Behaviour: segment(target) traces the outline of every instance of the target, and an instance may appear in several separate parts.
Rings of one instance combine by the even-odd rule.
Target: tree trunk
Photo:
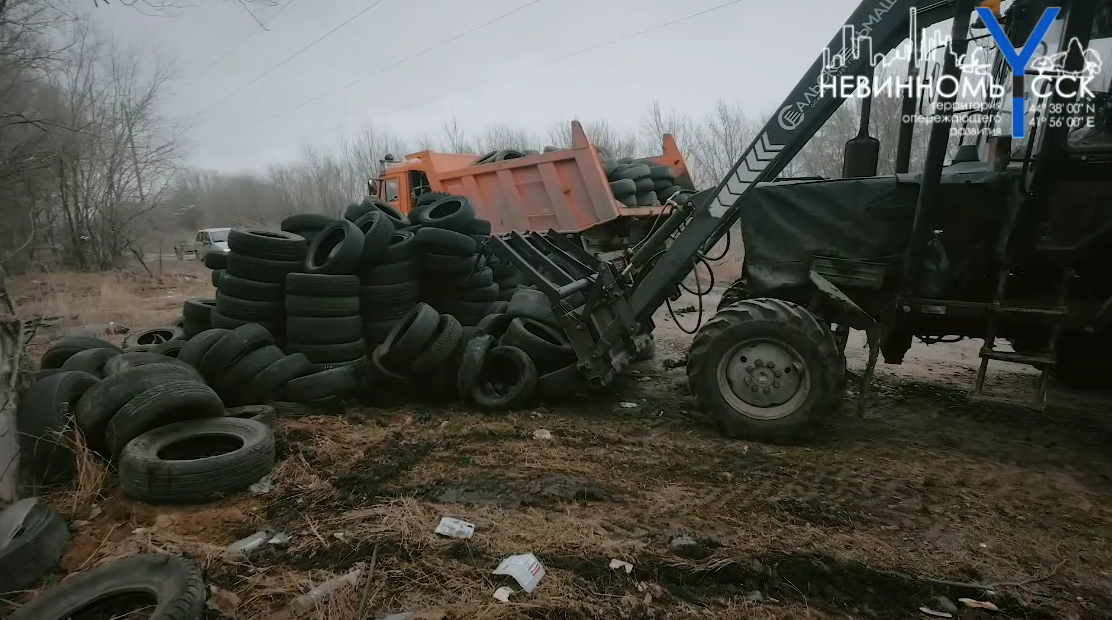
[[[0,272],[0,503],[4,504],[17,501],[19,489],[18,480],[19,444],[16,424],[17,394],[20,362],[24,344],[22,337],[22,324],[16,315]]]

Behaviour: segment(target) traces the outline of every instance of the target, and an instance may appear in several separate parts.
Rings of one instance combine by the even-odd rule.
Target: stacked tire
[[[363,337],[363,321],[361,314],[359,278],[355,275],[315,273],[289,274],[286,281],[287,335],[286,351],[303,355],[316,370],[325,370],[337,366],[359,366],[366,362],[366,348]]]
[[[415,238],[418,254],[421,300],[435,308],[438,312],[453,315],[465,326],[474,326],[485,316],[491,304],[498,300],[499,288],[494,279],[493,271],[487,264],[488,257],[476,239],[481,239],[483,246],[491,231],[489,222],[475,218],[474,208],[466,197],[459,196],[447,196],[416,209],[413,219],[418,227]]]
[[[319,213],[302,213],[289,216],[280,223],[280,229],[285,232],[295,234],[301,237],[305,240],[306,247],[314,241],[321,231],[333,223],[335,219]]]
[[[373,351],[368,370],[367,382],[371,389],[392,391],[423,389],[427,395],[452,396],[456,394],[456,376],[459,371],[461,349],[465,341],[465,329],[453,315],[440,313],[432,306],[422,302],[401,318],[382,344]]]
[[[643,206],[659,206],[670,199],[681,204],[694,193],[692,189],[679,185],[673,167],[657,164],[650,158],[639,160],[624,158],[617,160],[602,159],[602,165],[608,179],[613,197],[628,207]]]
[[[272,231],[236,228],[230,231],[228,239],[229,244],[228,267],[217,288],[216,303],[211,316],[211,324],[213,328],[234,329],[250,323],[261,325],[279,339],[285,332],[285,311],[284,304],[286,275],[300,271],[306,251],[305,239],[299,235],[284,231]]]
[[[373,260],[369,260],[362,265],[358,275],[360,283],[359,296],[364,336],[368,351],[372,351],[383,342],[399,320],[409,312],[420,300],[421,291],[419,282],[415,233],[409,230],[399,230],[391,233],[385,248]]]

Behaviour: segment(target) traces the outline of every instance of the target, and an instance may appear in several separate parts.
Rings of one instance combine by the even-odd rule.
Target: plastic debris
[[[276,534],[271,538],[269,539],[268,544],[273,545],[279,546],[289,544],[292,538],[290,534],[286,532],[281,532]]]
[[[215,611],[226,617],[233,618],[237,617],[240,599],[234,592],[227,590],[221,590],[215,586],[211,586],[211,590],[212,594],[206,602],[206,606],[211,610]]]
[[[983,609],[993,611],[999,611],[999,608],[991,602],[985,601],[980,601],[968,598],[960,598],[957,600],[968,608]]]
[[[544,440],[552,440],[553,436],[551,432],[546,429],[537,429],[533,434],[533,439]]]
[[[344,587],[356,585],[362,573],[362,569],[356,568],[345,574],[331,579],[313,588],[308,592],[297,597],[289,604],[290,609],[298,613],[303,613],[313,608],[330,594]]]
[[[435,533],[452,538],[463,539],[470,539],[473,535],[475,527],[473,523],[450,517],[443,517],[436,528]]]
[[[609,566],[610,569],[619,570],[624,570],[627,574],[631,573],[633,569],[633,565],[627,562],[617,559],[611,559]]]
[[[623,401],[619,403],[619,407],[626,409],[638,408],[640,404],[636,403],[627,401]]]
[[[103,513],[102,508],[98,505],[93,505],[90,512],[88,519],[90,521],[94,519]]]
[[[265,530],[262,530],[252,535],[233,543],[227,547],[224,554],[224,558],[228,560],[233,560],[245,557],[249,554],[262,548],[271,540],[273,534]]]
[[[493,574],[513,577],[526,592],[531,593],[535,590],[538,584],[545,574],[545,569],[533,553],[513,555],[505,558],[493,572]]]
[[[498,600],[504,603],[508,603],[511,597],[516,591],[512,587],[506,586],[499,587],[494,593],[493,597]]]
[[[268,474],[249,486],[248,489],[251,493],[257,495],[266,494],[272,491],[274,487],[272,475]]]
[[[925,614],[933,617],[944,618],[951,618],[954,616],[947,612],[939,611],[923,606],[919,607],[919,611]]]

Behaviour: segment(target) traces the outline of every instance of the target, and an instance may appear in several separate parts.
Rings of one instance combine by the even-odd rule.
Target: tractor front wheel
[[[844,363],[829,327],[804,308],[793,303],[771,298],[741,299],[722,309],[698,331],[689,353],[687,368],[689,386],[700,408],[711,415],[728,436],[774,443],[794,443],[808,439],[824,427],[830,415],[836,411],[843,397]]]

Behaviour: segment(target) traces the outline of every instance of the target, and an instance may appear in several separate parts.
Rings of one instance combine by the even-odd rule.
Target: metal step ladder
[[[1006,305],[1005,298],[1011,268],[1005,265],[1000,268],[983,346],[980,351],[981,359],[973,389],[970,398],[975,401],[1016,405],[1041,410],[1045,409],[1049,374],[1057,361],[1057,346],[1063,319],[1068,313],[1066,301],[1075,273],[1072,267],[1063,269],[1056,298],[1056,307],[1039,307]],[[1037,354],[1027,354],[996,350],[995,345],[1001,317],[1009,315],[1038,315],[1050,317],[1049,334],[1045,350]],[[1031,401],[990,395],[983,392],[989,363],[993,360],[1033,365],[1040,370],[1035,400]]]

